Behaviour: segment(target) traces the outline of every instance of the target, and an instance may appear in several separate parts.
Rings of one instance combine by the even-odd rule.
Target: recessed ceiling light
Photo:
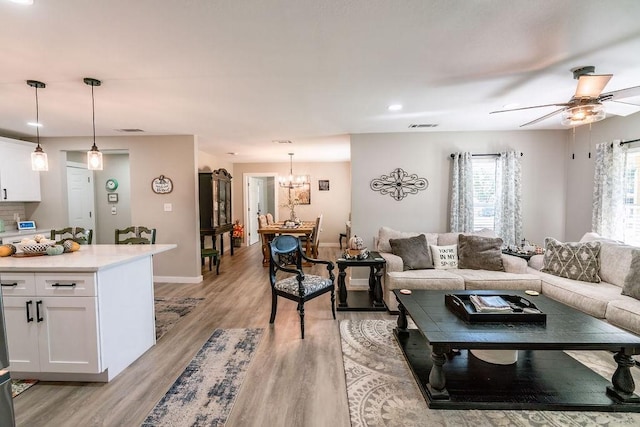
[[[389,105],[388,108],[389,111],[398,111],[402,110],[403,106],[400,104],[391,104],[393,105]]]
[[[272,140],[273,143],[282,144],[292,144],[292,141],[288,140]]]
[[[29,122],[27,124],[30,126],[37,127],[41,127],[44,126],[40,123],[34,122]]]
[[[9,0],[14,3],[28,5],[32,5],[34,2],[34,0]]]

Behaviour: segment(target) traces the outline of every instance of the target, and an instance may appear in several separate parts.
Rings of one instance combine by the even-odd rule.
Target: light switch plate
[[[111,209],[111,213],[112,215],[116,215],[117,213],[117,208],[116,206],[112,206]]]
[[[164,206],[164,211],[167,212],[171,212],[172,210],[172,204],[170,203],[165,203]]]

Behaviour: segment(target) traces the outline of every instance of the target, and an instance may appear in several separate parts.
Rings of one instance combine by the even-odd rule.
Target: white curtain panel
[[[472,155],[468,152],[463,153],[455,153],[452,162],[452,173],[450,197],[450,232],[473,232],[474,228],[473,217],[474,219],[473,202],[473,178]]]
[[[624,177],[627,149],[627,145],[620,145],[619,139],[612,142],[596,144],[593,204],[592,215],[592,230],[605,237],[617,240],[624,240]]]
[[[520,153],[513,151],[501,152],[496,165],[496,194],[495,217],[495,233],[502,238],[505,245],[520,245],[522,238],[522,221],[521,170]]]

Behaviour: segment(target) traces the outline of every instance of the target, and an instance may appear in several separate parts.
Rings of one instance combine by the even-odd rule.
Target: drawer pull
[[[18,283],[16,282],[12,283],[0,283],[0,286],[5,287],[17,287],[18,285]]]
[[[54,287],[76,287],[76,283],[55,283],[50,286]]]
[[[41,318],[40,309],[40,308],[42,304],[42,300],[36,302],[36,310],[37,322],[41,322],[45,319],[42,317]]]
[[[27,322],[31,322],[35,319],[31,316],[30,311],[30,306],[32,305],[33,301],[30,300],[26,302],[26,310]]]

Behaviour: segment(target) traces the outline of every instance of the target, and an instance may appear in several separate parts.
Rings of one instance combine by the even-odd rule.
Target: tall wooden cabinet
[[[223,234],[229,232],[230,234],[230,242],[232,242],[231,235],[233,227],[233,223],[231,209],[231,181],[232,177],[226,169],[221,168],[212,172],[199,172],[200,231],[202,241],[207,234],[212,236],[214,248],[216,247],[216,237],[220,235],[220,248],[221,254],[223,249]],[[231,253],[233,256],[233,244],[231,244]]]

